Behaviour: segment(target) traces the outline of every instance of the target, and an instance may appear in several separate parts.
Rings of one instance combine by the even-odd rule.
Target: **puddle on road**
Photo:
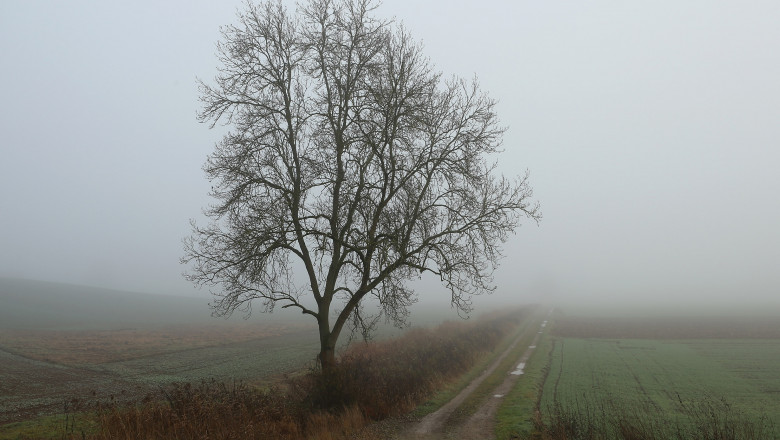
[[[524,374],[525,362],[520,362],[522,363],[519,363],[516,369],[512,372],[509,374],[516,375],[520,375]]]

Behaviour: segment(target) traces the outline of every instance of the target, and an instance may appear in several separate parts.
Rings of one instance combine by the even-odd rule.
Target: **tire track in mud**
[[[508,392],[523,373],[522,369],[536,346],[540,335],[547,321],[543,321],[542,328],[538,331],[529,347],[524,352],[518,361],[519,365],[506,372],[508,377],[499,385],[481,405],[474,414],[458,426],[446,426],[447,422],[460,405],[474,392],[484,380],[492,374],[504,360],[530,332],[535,330],[536,326],[529,326],[522,330],[505,350],[490,365],[482,374],[475,379],[456,396],[436,411],[427,415],[405,432],[398,439],[409,440],[458,439],[477,439],[481,440],[493,437],[494,421],[496,412],[502,401],[503,396]]]

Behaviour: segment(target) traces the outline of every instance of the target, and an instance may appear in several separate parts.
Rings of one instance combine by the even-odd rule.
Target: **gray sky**
[[[506,243],[506,258],[496,277],[499,287],[495,299],[580,298],[735,298],[743,301],[774,300],[780,295],[780,43],[780,1],[438,1],[388,0],[378,12],[402,20],[441,72],[467,77],[477,74],[483,88],[500,101],[498,113],[508,128],[500,167],[506,174],[519,174],[528,168],[545,216],[539,227],[527,223]],[[208,183],[200,167],[221,133],[194,121],[198,107],[196,77],[211,80],[217,64],[214,52],[219,26],[233,22],[239,1],[136,2],[34,1],[15,0],[0,2],[0,97],[0,276],[59,281],[159,293],[192,293],[192,287],[181,278],[181,239],[189,233],[188,220],[208,204]],[[424,285],[429,294],[443,293]]]

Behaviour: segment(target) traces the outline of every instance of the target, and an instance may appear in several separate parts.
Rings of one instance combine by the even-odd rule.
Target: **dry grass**
[[[340,366],[331,377],[318,377],[310,392],[313,405],[320,408],[357,405],[369,419],[377,420],[409,411],[443,385],[455,379],[468,370],[480,356],[492,351],[507,333],[519,323],[524,314],[514,312],[491,317],[475,322],[454,322],[445,323],[434,329],[415,329],[400,338],[379,343],[361,344],[354,346],[342,356]]]
[[[411,331],[398,339],[354,345],[341,356],[338,367],[331,375],[325,376],[317,371],[288,380],[283,388],[259,389],[243,384],[228,385],[215,382],[204,382],[198,385],[174,384],[134,405],[98,404],[91,410],[98,422],[99,429],[89,439],[175,438],[180,439],[309,439],[332,440],[349,438],[370,422],[406,412],[431,395],[437,388],[467,371],[480,356],[492,350],[526,315],[516,311],[470,322],[445,323],[434,329],[419,329]],[[66,434],[62,438],[82,438],[77,428]]]

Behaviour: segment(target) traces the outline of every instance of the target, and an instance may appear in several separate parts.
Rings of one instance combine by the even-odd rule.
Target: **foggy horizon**
[[[424,47],[422,52],[444,76],[477,77],[482,89],[499,102],[496,112],[505,127],[504,152],[495,157],[504,176],[529,174],[544,217],[539,225],[525,220],[503,247],[505,256],[495,274],[496,293],[488,298],[474,297],[475,308],[506,302],[612,301],[620,303],[780,303],[780,205],[778,201],[780,151],[780,27],[780,5],[770,1],[619,4],[601,1],[588,3],[426,2],[386,1],[376,13],[398,19]],[[199,107],[196,77],[210,83],[216,72],[215,44],[221,39],[218,27],[232,23],[242,3],[98,4],[79,1],[0,4],[0,48],[8,61],[0,76],[0,90],[5,99],[0,120],[0,203],[0,276],[103,287],[117,290],[207,297],[182,278],[182,239],[190,234],[189,218],[205,223],[200,210],[210,204],[209,183],[201,167],[226,129],[196,123]],[[426,278],[415,284],[421,303],[447,303],[449,293],[434,280]]]

